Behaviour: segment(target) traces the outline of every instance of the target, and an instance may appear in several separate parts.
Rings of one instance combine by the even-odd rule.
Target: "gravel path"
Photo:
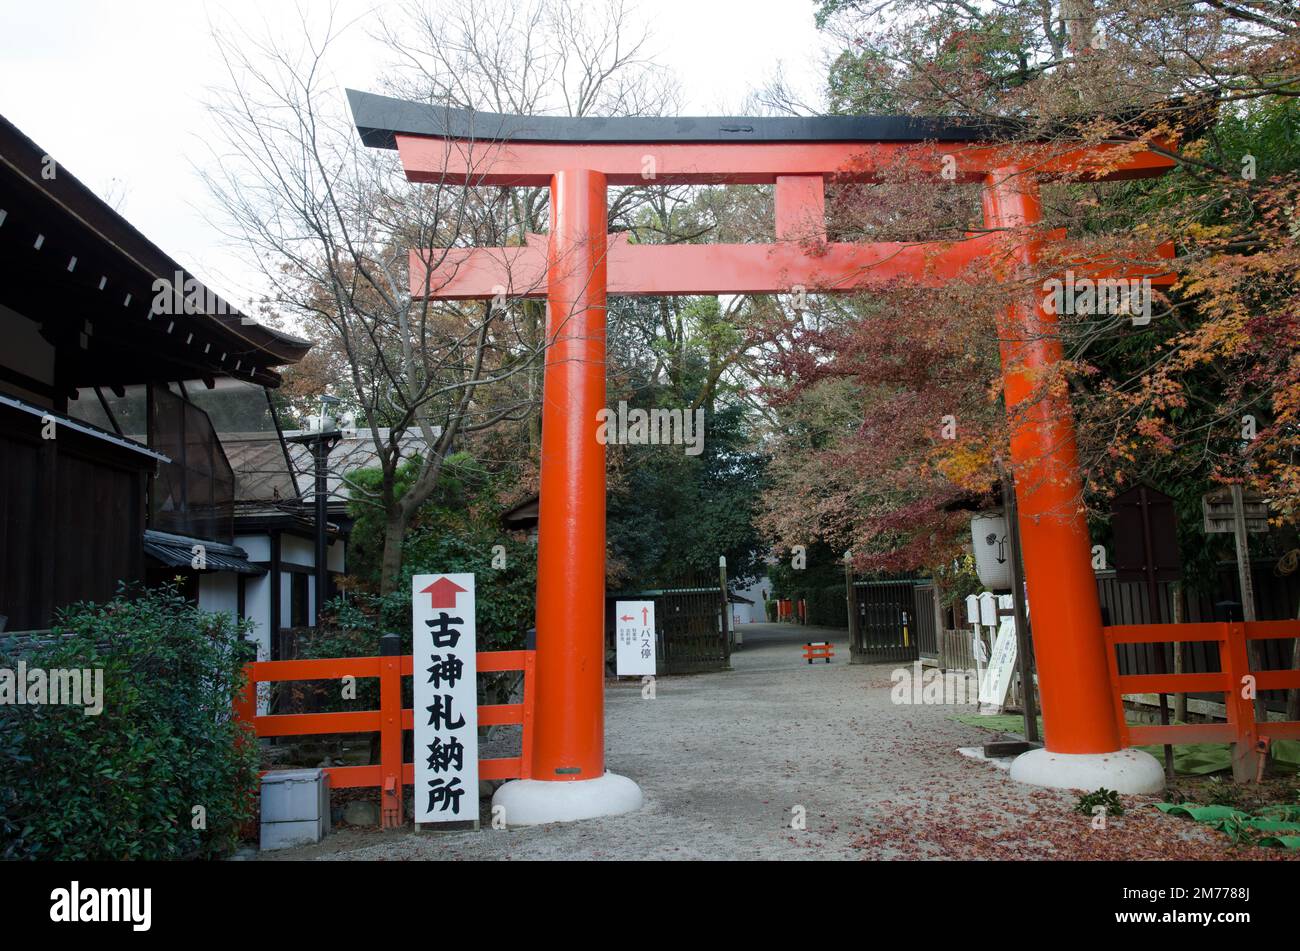
[[[338,830],[318,846],[265,854],[264,859],[568,859],[1219,858],[1281,858],[1276,850],[1230,848],[1226,836],[1156,813],[1147,797],[1126,797],[1127,813],[1095,832],[1086,818],[1071,811],[1075,794],[1018,785],[994,766],[960,756],[956,748],[981,745],[992,734],[948,718],[971,707],[892,705],[889,666],[849,665],[846,632],[784,625],[749,625],[730,672],[658,679],[656,699],[643,701],[639,684],[610,684],[607,690],[607,767],[639,782],[646,796],[645,806],[634,815],[532,828],[493,830],[486,823],[480,832],[422,833],[351,828]],[[837,643],[833,663],[804,663],[800,646],[811,637]],[[796,806],[806,811],[806,829],[790,827]]]

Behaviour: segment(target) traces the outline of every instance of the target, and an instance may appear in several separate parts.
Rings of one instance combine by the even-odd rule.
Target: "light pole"
[[[328,580],[327,551],[328,511],[328,466],[329,454],[342,437],[330,412],[331,407],[342,402],[338,398],[326,394],[321,396],[319,416],[309,420],[315,427],[287,440],[311,447],[314,464],[315,553],[314,565],[315,575],[314,610],[315,625],[319,625],[326,598],[326,591]]]

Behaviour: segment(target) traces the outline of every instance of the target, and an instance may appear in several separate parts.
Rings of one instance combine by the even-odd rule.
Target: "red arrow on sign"
[[[648,608],[643,607],[642,611],[643,615],[643,626],[648,625]]]
[[[441,577],[419,592],[428,593],[430,597],[430,607],[435,608],[455,608],[458,594],[468,591],[445,577]]]
[[[620,616],[619,620],[625,621],[629,621],[633,619],[631,615],[623,615],[625,616]]]

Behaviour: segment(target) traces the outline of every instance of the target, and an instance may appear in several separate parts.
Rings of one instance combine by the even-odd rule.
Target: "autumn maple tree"
[[[818,22],[843,44],[827,78],[835,112],[962,116],[990,123],[1009,150],[1117,145],[1121,150],[1152,149],[1171,158],[1173,169],[1159,178],[1122,182],[1091,182],[1086,175],[1044,183],[1042,237],[1064,228],[1069,240],[1049,242],[1038,272],[1009,279],[990,263],[940,291],[901,284],[858,297],[816,300],[817,320],[801,329],[801,345],[773,359],[771,396],[782,418],[763,521],[786,546],[822,539],[840,551],[852,549],[859,568],[929,568],[951,558],[968,538],[968,517],[958,509],[987,500],[1009,458],[996,323],[999,308],[1042,294],[1046,282],[1082,259],[1151,265],[1158,244],[1173,241],[1175,285],[1155,289],[1149,319],[1125,313],[1060,313],[1056,326],[1067,358],[1035,385],[1071,395],[1086,487],[1079,503],[1100,514],[1113,493],[1145,479],[1171,487],[1188,515],[1205,489],[1235,481],[1265,494],[1279,523],[1294,523],[1300,501],[1300,338],[1297,334],[1300,218],[1300,11],[1292,4],[1150,0],[976,3],[951,0],[822,0]],[[829,226],[839,240],[956,241],[983,230],[978,188],[918,178],[905,159],[881,184],[841,187],[829,195]]]

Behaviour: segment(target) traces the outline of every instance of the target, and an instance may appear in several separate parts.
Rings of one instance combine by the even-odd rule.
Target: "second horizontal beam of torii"
[[[849,293],[904,282],[939,288],[970,273],[978,261],[1001,254],[998,233],[989,232],[950,242],[809,243],[788,241],[766,244],[633,244],[625,233],[607,236],[608,294],[623,296],[825,293]],[[520,247],[455,249],[410,252],[410,291],[415,298],[453,300],[547,297],[548,237],[531,233]],[[1158,263],[1173,256],[1172,242],[1122,260],[1100,258],[1072,264],[1076,279],[1148,278],[1153,285],[1171,285],[1176,277]],[[1045,237],[1059,239],[1064,233],[1056,230]]]

